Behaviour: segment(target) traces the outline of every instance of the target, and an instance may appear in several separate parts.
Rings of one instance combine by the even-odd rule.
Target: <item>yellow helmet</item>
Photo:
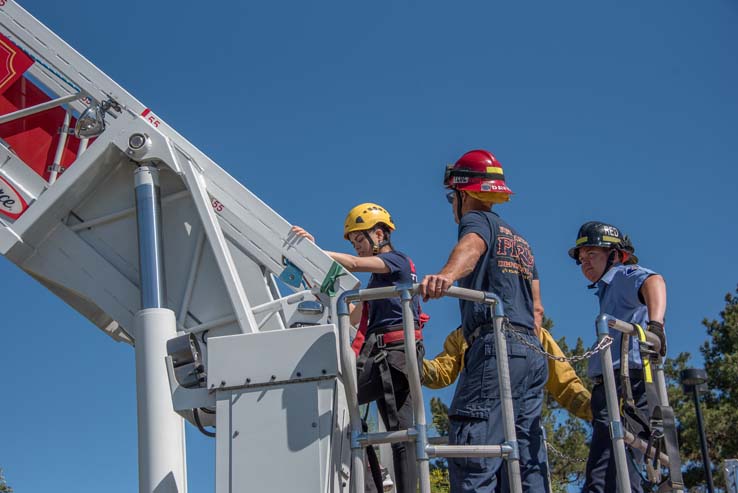
[[[381,223],[386,225],[391,230],[395,230],[395,226],[387,210],[375,203],[363,203],[352,208],[349,212],[345,220],[344,229],[344,238],[348,240],[348,234],[355,231],[363,231],[373,229],[376,225]]]

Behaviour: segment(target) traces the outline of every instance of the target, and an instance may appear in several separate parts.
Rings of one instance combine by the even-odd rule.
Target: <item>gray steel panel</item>
[[[227,399],[218,397],[217,412],[216,476],[217,492],[255,491],[268,493],[325,491],[324,477],[330,457],[333,422],[332,401],[335,383],[331,380],[320,382],[306,382],[266,388],[217,393],[228,395]],[[324,402],[330,402],[332,406],[325,408]],[[230,464],[230,469],[221,465]]]
[[[208,342],[208,387],[233,387],[246,384],[253,385],[293,379],[321,378],[338,373],[338,356],[336,328],[332,325],[326,325],[251,334],[242,334],[219,337],[209,337]]]

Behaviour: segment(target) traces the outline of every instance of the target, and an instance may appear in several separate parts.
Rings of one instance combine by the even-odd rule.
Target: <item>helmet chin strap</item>
[[[459,221],[461,220],[462,216],[462,196],[461,192],[457,189],[453,189],[456,195],[457,206],[456,207],[457,217]]]
[[[379,247],[374,241],[368,231],[368,230],[361,231],[371,246],[372,248],[373,255],[376,255],[379,251]]]
[[[604,268],[601,274],[596,281],[592,282],[591,284],[586,287],[589,289],[593,289],[597,287],[597,284],[613,265],[617,251],[616,249],[612,249],[609,254],[608,259]]]
[[[368,230],[364,230],[363,233],[372,248],[372,254],[377,255],[384,246],[391,245],[390,240],[385,239],[377,245],[370,235]]]

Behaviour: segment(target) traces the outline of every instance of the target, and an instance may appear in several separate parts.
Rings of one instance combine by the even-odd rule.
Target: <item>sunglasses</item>
[[[446,194],[446,200],[447,200],[449,204],[453,204],[454,196],[455,198],[456,193],[455,191],[451,191]]]

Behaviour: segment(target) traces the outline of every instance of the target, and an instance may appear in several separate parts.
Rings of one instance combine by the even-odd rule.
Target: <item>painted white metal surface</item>
[[[143,491],[175,493],[188,491],[185,479],[184,432],[181,417],[173,412],[165,364],[166,350],[166,341],[176,334],[174,312],[159,307],[138,311],[135,321],[135,335],[140,342],[136,348],[136,368],[138,415],[139,462],[139,491]]]
[[[165,258],[168,293],[167,306],[178,313],[180,330],[231,317],[233,322],[217,329],[217,335],[258,331],[258,324],[249,308],[275,299],[274,275],[282,273],[285,259],[301,269],[309,286],[321,285],[333,261],[313,244],[290,235],[291,225],[144,106],[15,3],[10,2],[0,9],[0,31],[62,76],[63,80],[36,63],[33,74],[44,75],[61,97],[78,89],[93,101],[114,100],[122,111],[109,110],[106,131],[47,189],[38,176],[23,170],[23,164],[11,159],[0,167],[0,176],[13,174],[13,185],[27,193],[31,206],[19,219],[0,228],[0,252],[51,289],[100,328],[118,334],[118,340],[132,340],[132,319],[138,307],[138,274],[133,193],[130,176],[138,162],[157,161],[161,170]],[[143,152],[132,153],[127,140],[135,133],[145,134],[152,144]],[[349,274],[337,279],[338,292],[355,287],[359,282]],[[284,329],[285,316],[272,317],[262,330]],[[198,268],[192,271],[193,257],[199,247],[201,251]],[[198,239],[204,233],[205,243],[198,247]]]
[[[240,378],[246,375],[312,375],[259,390],[248,388],[217,391],[218,430],[216,472],[219,492],[226,483],[231,491],[303,491],[338,491],[348,478],[348,458],[346,401],[338,368],[335,327],[335,303],[320,289],[333,265],[332,259],[313,243],[291,234],[291,225],[147,108],[13,1],[0,4],[0,31],[37,61],[27,72],[53,99],[78,94],[79,98],[63,105],[76,119],[89,106],[107,104],[104,132],[84,143],[84,151],[47,183],[0,141],[0,178],[11,186],[28,206],[17,216],[0,218],[0,252],[114,339],[134,345],[137,337],[146,337],[138,385],[139,403],[146,412],[139,416],[141,491],[185,491],[184,445],[181,422],[173,410],[191,421],[194,407],[212,408],[217,397],[204,389],[180,388],[167,370],[163,345],[174,333],[195,332],[202,345],[204,368],[218,378]],[[157,165],[161,190],[166,316],[141,311],[135,200],[133,174],[139,165]],[[346,273],[330,281],[337,294],[359,286],[356,277]],[[296,286],[275,281],[289,263],[303,273]],[[238,351],[214,349],[227,337],[250,337],[248,344],[237,344]],[[299,302],[320,301],[325,310],[298,310]],[[160,471],[171,471],[171,482],[164,487]],[[287,462],[292,474],[274,479]],[[241,466],[253,459],[249,470]],[[247,358],[254,367],[241,365]],[[158,445],[169,442],[165,450]]]

